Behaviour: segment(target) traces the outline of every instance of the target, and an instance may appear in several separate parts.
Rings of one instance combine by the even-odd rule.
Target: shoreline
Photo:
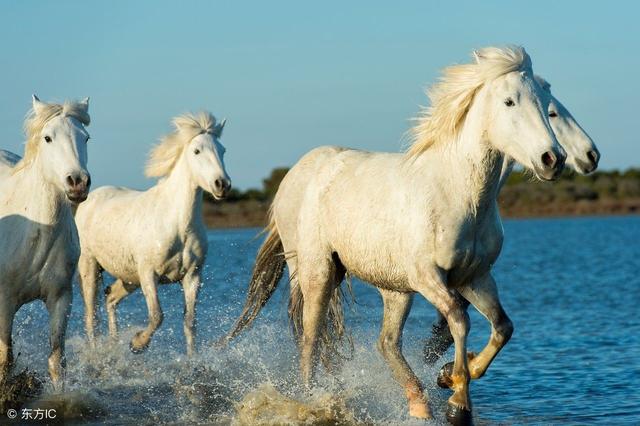
[[[510,205],[500,201],[500,211],[502,219],[531,219],[618,216],[632,216],[640,214],[640,198],[634,199],[614,199],[582,200],[571,202],[561,202],[541,203],[537,205],[515,203]],[[267,213],[270,205],[270,201],[245,200],[230,202],[205,202],[203,208],[203,218],[208,229],[254,228],[263,228],[266,224]]]

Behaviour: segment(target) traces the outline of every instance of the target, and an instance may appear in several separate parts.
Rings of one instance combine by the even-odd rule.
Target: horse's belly
[[[102,269],[114,277],[131,284],[139,284],[140,281],[138,271],[132,255],[131,257],[125,256],[95,256],[98,263]]]
[[[406,275],[393,258],[384,255],[379,252],[368,252],[359,253],[353,250],[342,252],[337,252],[339,258],[348,273],[379,288],[398,291],[410,291]]]

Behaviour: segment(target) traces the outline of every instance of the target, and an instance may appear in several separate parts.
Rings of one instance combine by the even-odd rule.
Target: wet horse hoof
[[[456,426],[462,426],[473,425],[472,415],[471,411],[465,408],[449,403],[447,409],[446,413],[446,417],[449,423]]]
[[[135,343],[131,342],[130,343],[130,351],[134,354],[140,354],[144,352],[148,347],[148,345],[144,345],[139,347],[133,344]]]
[[[447,389],[451,387],[452,383],[451,377],[453,370],[453,362],[449,362],[444,365],[443,366],[440,371],[437,378],[437,384],[439,387]]]
[[[135,340],[139,339],[139,333],[138,332],[130,342],[129,347],[130,347],[130,351],[135,354],[140,354],[148,348],[149,342],[148,340],[145,344],[137,344]]]

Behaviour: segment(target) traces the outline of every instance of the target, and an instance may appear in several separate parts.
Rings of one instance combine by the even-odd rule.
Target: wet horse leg
[[[423,351],[424,356],[424,360],[427,365],[433,365],[440,359],[453,343],[453,337],[451,334],[446,318],[437,310],[437,318],[432,327],[432,334],[425,343]],[[467,310],[469,303],[465,298],[459,297],[460,303]]]
[[[85,327],[87,338],[91,346],[95,346],[95,328],[97,296],[97,288],[102,284],[102,274],[99,266],[95,259],[88,256],[81,255],[78,264],[78,273],[81,291],[85,307]]]
[[[157,290],[157,276],[152,272],[141,273],[141,288],[146,301],[148,312],[148,326],[143,330],[138,332],[132,339],[130,343],[130,348],[133,353],[140,353],[147,349],[152,336],[162,323],[163,319],[163,313],[159,302]]]
[[[9,377],[13,362],[12,339],[12,327],[16,309],[14,306],[9,306],[9,303],[2,303],[0,306],[0,384],[4,384]]]
[[[122,280],[118,279],[105,289],[106,301],[106,307],[108,315],[108,319],[109,333],[111,338],[116,338],[118,333],[116,309],[118,304],[127,296],[135,290],[137,286],[124,283]]]
[[[196,304],[198,292],[201,286],[201,278],[198,272],[194,271],[185,276],[182,282],[185,302],[184,317],[183,327],[186,341],[188,356],[192,356],[195,352],[195,316]]]
[[[311,385],[318,358],[318,353],[317,349],[320,332],[325,326],[329,301],[332,293],[335,274],[333,262],[328,258],[317,258],[313,259],[298,254],[298,260],[297,281],[303,296],[302,318],[303,331],[302,335],[300,365],[303,381],[307,387]]]
[[[405,390],[409,405],[409,414],[414,417],[427,419],[432,417],[422,385],[408,364],[402,353],[402,331],[413,301],[413,293],[403,293],[380,289],[384,305],[384,309],[382,327],[377,345],[379,351],[391,369],[396,380]]]
[[[69,288],[61,291],[60,293],[46,298],[46,305],[49,313],[50,329],[50,338],[51,352],[48,361],[48,365],[49,373],[54,387],[57,391],[64,389],[64,382],[66,365],[65,350],[65,337],[68,319],[71,309],[72,295],[71,286],[69,283]]]
[[[461,294],[484,316],[486,317],[491,324],[492,330],[490,338],[484,349],[470,360],[469,365],[470,372],[472,380],[482,377],[493,360],[509,340],[513,332],[513,324],[505,312],[500,302],[495,281],[491,275],[488,274],[481,278],[474,280],[471,285],[460,288]]]
[[[439,268],[435,267],[431,269],[421,270],[417,267],[410,279],[412,288],[419,292],[443,314],[447,320],[455,345],[455,356],[451,376],[451,388],[454,392],[448,401],[447,417],[449,421],[455,424],[470,424],[472,420],[471,412],[472,408],[469,390],[470,377],[466,349],[466,341],[470,326],[468,314],[461,304],[455,290],[449,289],[446,284],[446,273]]]

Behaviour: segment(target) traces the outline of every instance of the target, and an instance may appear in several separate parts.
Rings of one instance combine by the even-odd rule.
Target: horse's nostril
[[[75,180],[73,176],[69,175],[68,177],[67,175],[66,181],[69,186],[74,187],[76,183],[75,184]]]
[[[215,188],[218,190],[222,189],[223,185],[222,180],[220,179],[216,179],[214,183]]]
[[[586,154],[589,159],[593,164],[597,164],[598,160],[598,156],[596,152],[594,151],[590,151]]]
[[[541,159],[543,164],[546,166],[550,168],[554,168],[556,166],[557,162],[556,156],[550,151],[546,151],[542,156]]]

